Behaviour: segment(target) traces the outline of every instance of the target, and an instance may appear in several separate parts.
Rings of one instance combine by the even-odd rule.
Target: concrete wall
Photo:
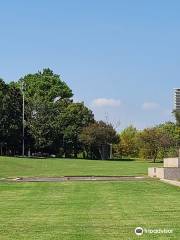
[[[180,158],[165,158],[164,161],[164,167],[162,168],[148,168],[148,176],[152,177],[156,177],[162,179],[176,180],[180,180]]]
[[[170,167],[172,168],[164,168],[164,179],[176,180],[180,180],[180,168],[174,168]]]
[[[164,167],[176,167],[176,168],[180,167],[180,158],[165,158],[164,161]]]
[[[165,177],[165,175],[164,168],[156,168],[156,177],[162,179],[166,178]]]
[[[148,176],[152,177],[156,177],[156,168],[148,168]]]
[[[164,168],[148,168],[148,176],[152,177],[163,178],[164,178]]]
[[[169,168],[148,168],[148,176],[152,177],[156,177],[162,179],[178,180],[179,179],[180,181],[180,168],[175,168],[171,167]]]

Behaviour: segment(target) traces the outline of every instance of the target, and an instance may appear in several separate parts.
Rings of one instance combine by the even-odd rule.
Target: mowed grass
[[[118,182],[104,181],[96,182],[92,181],[76,182],[20,183],[0,181],[0,240],[114,240],[157,239],[161,240],[170,239],[180,239],[180,188],[163,183],[155,180],[156,181],[124,181]],[[22,158],[0,157],[0,178],[4,178],[22,176],[65,176],[69,175],[74,176],[80,175],[111,176],[132,176],[147,175],[147,169],[151,166],[161,166],[162,164],[156,164],[145,161],[104,161],[64,159],[36,159]],[[145,234],[140,237],[135,236],[134,229],[139,226],[149,229],[172,229],[174,234]]]
[[[128,160],[114,161],[91,160],[69,159],[42,159],[22,158],[0,157],[0,178],[7,177],[14,177],[21,176],[19,177],[32,176],[75,176],[79,175],[86,176],[92,175],[97,176],[129,176],[133,175],[136,176],[143,175],[147,175],[148,167],[153,167],[160,166],[163,164],[149,162],[141,160],[137,161]]]
[[[180,240],[180,192],[178,187],[172,186],[156,181],[149,181],[139,182],[126,181],[122,182],[75,182],[53,183],[0,183],[0,239],[3,240],[96,240],[127,240],[144,239],[148,240],[153,239],[164,240],[169,239]],[[173,234],[148,234],[138,237],[134,234],[134,229],[138,226],[154,229],[173,229]]]

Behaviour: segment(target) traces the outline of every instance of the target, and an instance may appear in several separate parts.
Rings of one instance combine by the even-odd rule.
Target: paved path
[[[180,188],[180,181],[171,180],[163,179],[159,179],[163,182],[168,183],[172,185],[179,186]]]
[[[62,177],[25,177],[23,178],[7,179],[11,181],[22,182],[57,182],[74,181],[135,181],[147,180],[151,180],[150,178],[141,176],[66,176]]]

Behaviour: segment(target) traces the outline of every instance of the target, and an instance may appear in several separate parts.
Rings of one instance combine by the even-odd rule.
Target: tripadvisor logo
[[[139,227],[135,228],[135,233],[136,235],[141,236],[143,233],[143,228]]]
[[[144,229],[141,227],[136,227],[135,230],[135,234],[138,236],[140,236],[144,234],[171,234],[173,233],[173,229],[148,229],[144,228]]]

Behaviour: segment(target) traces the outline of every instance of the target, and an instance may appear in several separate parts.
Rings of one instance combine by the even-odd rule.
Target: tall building
[[[180,88],[175,88],[174,91],[174,110],[178,111],[179,113],[180,111]]]

